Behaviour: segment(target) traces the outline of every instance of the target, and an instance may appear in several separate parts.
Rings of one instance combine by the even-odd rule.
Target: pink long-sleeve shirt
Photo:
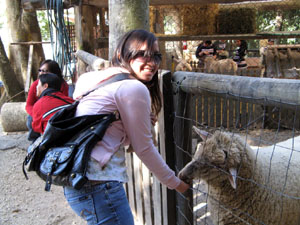
[[[82,115],[110,113],[117,110],[120,114],[121,120],[113,122],[112,126],[108,128],[102,141],[98,142],[93,150],[91,155],[100,165],[99,169],[104,167],[115,153],[119,150],[121,146],[131,144],[136,154],[148,168],[160,181],[171,189],[175,189],[180,184],[180,180],[176,177],[174,172],[170,169],[161,156],[153,143],[151,131],[151,121],[150,117],[151,111],[151,101],[150,94],[146,86],[141,82],[133,78],[129,80],[118,81],[98,89],[82,99],[78,106],[76,114],[78,116]],[[76,85],[73,97],[77,98],[85,92],[90,89],[102,80],[114,74],[122,72],[128,72],[118,68],[111,68],[105,71],[100,71],[88,73],[81,75]]]

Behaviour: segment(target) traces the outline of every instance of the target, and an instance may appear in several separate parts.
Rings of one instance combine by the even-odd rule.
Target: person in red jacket
[[[49,119],[58,111],[63,108],[74,102],[73,99],[63,94],[60,90],[62,79],[55,74],[47,73],[39,75],[38,84],[36,90],[38,101],[34,104],[32,112],[32,127],[34,131],[41,134],[44,133],[46,127]]]
[[[26,110],[29,115],[28,114],[27,122],[27,126],[29,130],[28,136],[28,140],[33,141],[38,138],[40,134],[33,131],[31,126],[32,122],[33,107],[35,103],[36,103],[38,99],[37,95],[36,90],[38,84],[38,80],[34,81],[30,87],[26,103]],[[60,89],[61,91],[64,95],[68,96],[68,85],[64,79],[63,79],[61,70],[57,62],[49,59],[47,60],[46,60],[41,63],[38,76],[45,73],[52,73],[57,75],[61,80],[61,84]]]

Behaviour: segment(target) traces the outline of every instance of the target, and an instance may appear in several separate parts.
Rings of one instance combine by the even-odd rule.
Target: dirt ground
[[[29,172],[29,180],[26,180],[22,171],[22,163],[26,154],[26,150],[30,143],[27,140],[27,132],[12,133],[6,134],[2,132],[1,120],[0,122],[0,225],[73,225],[81,225],[85,224],[83,220],[74,213],[68,205],[64,197],[62,187],[52,186],[50,192],[44,191],[44,181],[40,180],[33,172]],[[285,140],[291,137],[291,131],[281,131],[278,135],[276,131],[266,130],[257,130],[247,132],[249,144],[254,145],[262,144],[262,142],[277,142]],[[298,132],[296,136],[300,134]]]
[[[4,134],[0,123],[0,224],[3,225],[82,225],[86,223],[72,211],[65,199],[63,192],[63,188],[58,186],[52,186],[50,192],[44,191],[44,182],[32,172],[29,173],[29,180],[26,180],[22,171],[22,163],[26,154],[26,150],[30,143],[27,140],[27,132],[14,133],[10,134]]]

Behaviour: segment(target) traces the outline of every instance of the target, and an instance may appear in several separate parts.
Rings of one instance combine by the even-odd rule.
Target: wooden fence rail
[[[220,127],[227,128],[248,128],[250,123],[254,123],[263,116],[270,110],[280,109],[281,117],[290,122],[285,125],[292,129],[294,128],[299,129],[299,110],[297,110],[300,105],[300,80],[247,77],[223,75],[210,74],[190,72],[175,72],[172,77],[174,100],[174,122],[172,131],[174,134],[174,152],[176,152],[176,167],[178,171],[191,160],[192,150],[192,125],[199,124],[212,128]],[[194,204],[192,200],[188,201],[185,199],[193,199],[193,193],[189,192],[183,196],[177,195],[177,224],[185,225],[190,224],[196,224],[192,213]],[[281,119],[273,118],[279,121]]]

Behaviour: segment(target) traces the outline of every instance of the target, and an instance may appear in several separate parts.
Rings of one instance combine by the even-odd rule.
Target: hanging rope
[[[75,69],[75,58],[72,59],[72,49],[68,30],[65,24],[63,4],[62,0],[45,0],[45,3],[49,25],[51,43],[53,54],[53,59],[58,62],[62,70],[65,77],[72,77],[73,73]]]

